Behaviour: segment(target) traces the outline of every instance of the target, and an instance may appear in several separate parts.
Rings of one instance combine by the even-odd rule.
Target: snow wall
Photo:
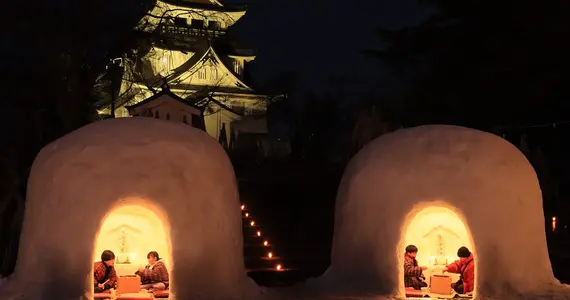
[[[567,286],[561,285],[553,276],[547,248],[541,192],[537,177],[532,166],[518,149],[507,141],[497,136],[468,128],[440,125],[432,125],[401,130],[379,137],[364,148],[350,163],[345,172],[337,196],[331,268],[314,283],[338,294],[345,293],[380,294],[399,297],[404,296],[403,271],[404,236],[408,225],[415,214],[433,205],[452,209],[464,223],[470,235],[476,266],[475,296],[479,298],[550,293],[554,291],[570,292]]]
[[[47,299],[78,300],[92,281],[93,257],[101,254],[94,253],[95,241],[102,223],[108,213],[123,205],[141,205],[155,211],[162,220],[167,231],[170,251],[162,256],[170,256],[171,294],[178,299],[252,299],[259,294],[257,286],[246,275],[243,257],[242,221],[235,177],[232,166],[224,151],[215,140],[203,132],[184,124],[139,117],[99,121],[79,129],[46,146],[39,154],[34,162],[28,184],[26,210],[17,264],[14,275],[4,284],[9,286],[3,297],[18,294],[29,300]]]

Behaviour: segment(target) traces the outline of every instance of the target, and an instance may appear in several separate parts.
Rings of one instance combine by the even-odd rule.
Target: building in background
[[[125,106],[130,116],[141,116],[184,123],[196,128],[205,130],[205,126],[203,113],[203,109],[180,97],[173,93],[168,89],[163,89],[162,91],[142,101],[130,106]]]
[[[244,49],[227,36],[227,30],[247,13],[244,7],[227,7],[215,0],[159,0],[150,13],[142,19],[137,29],[149,38],[141,39],[140,48],[123,58],[123,72],[121,85],[113,104],[99,111],[102,115],[111,115],[114,109],[114,117],[127,117],[135,115],[150,116],[147,111],[152,110],[152,117],[184,122],[183,116],[187,110],[200,109],[202,113],[205,131],[220,142],[227,149],[257,147],[260,151],[267,133],[266,113],[267,109],[267,96],[256,93],[245,81],[244,72],[247,63],[255,59],[255,53],[250,49]],[[139,110],[144,101],[145,115]],[[186,101],[189,105],[182,105],[181,101]],[[158,97],[159,92],[166,97]],[[192,124],[187,116],[187,122]]]

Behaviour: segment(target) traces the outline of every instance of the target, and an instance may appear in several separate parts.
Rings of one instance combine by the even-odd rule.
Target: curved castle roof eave
[[[225,64],[220,58],[211,46],[210,46],[207,52],[211,52],[217,61],[228,73],[233,75],[234,76],[236,81],[247,90],[252,91],[254,90],[237,77],[235,73],[228,68]]]
[[[223,71],[224,71],[233,76],[235,81],[245,90],[248,91],[253,92],[254,90],[237,77],[237,75],[226,66],[226,65],[220,58],[212,47],[213,46],[209,46],[209,47],[195,64],[188,68],[188,70],[192,70],[194,68],[205,59],[210,54],[212,55],[217,64],[219,64]],[[173,77],[168,79],[170,81],[175,79],[181,76],[185,72],[182,72]]]
[[[256,56],[254,55],[229,55],[227,56],[233,59],[239,59],[243,60],[247,62],[251,62],[251,61],[255,60]]]

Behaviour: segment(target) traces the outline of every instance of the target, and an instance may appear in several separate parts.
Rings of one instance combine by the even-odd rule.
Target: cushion
[[[117,298],[117,300],[132,300],[149,299],[153,299],[153,298],[152,294],[146,293],[124,293],[126,294],[119,295]]]
[[[406,297],[422,297],[423,295],[421,291],[422,290],[416,290],[412,288],[407,287],[405,290]]]
[[[155,298],[168,298],[169,296],[169,290],[167,289],[165,290],[155,290],[153,293]]]
[[[94,299],[111,299],[111,295],[110,290],[106,290],[100,293],[94,293],[93,296]]]

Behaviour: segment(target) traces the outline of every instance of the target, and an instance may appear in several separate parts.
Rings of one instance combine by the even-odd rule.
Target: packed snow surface
[[[10,299],[18,295],[22,299],[39,300],[43,299],[74,300],[80,299],[86,287],[91,287],[93,258],[99,255],[96,251],[96,239],[103,221],[110,212],[125,205],[139,205],[154,212],[162,222],[166,244],[162,255],[168,257],[171,277],[171,293],[178,299],[255,299],[259,293],[258,287],[246,276],[243,258],[243,242],[240,209],[235,176],[230,161],[218,143],[205,133],[184,124],[139,117],[107,120],[91,124],[77,130],[46,146],[39,154],[34,162],[28,184],[25,218],[15,274],[6,282],[2,283],[2,299]]]
[[[452,209],[465,225],[473,248],[476,274],[475,293],[477,297],[505,297],[549,294],[559,292],[568,294],[568,287],[562,285],[553,277],[546,242],[541,193],[537,177],[531,165],[519,150],[501,137],[476,130],[454,126],[432,125],[401,130],[382,136],[369,144],[350,162],[343,177],[337,198],[331,268],[310,285],[334,295],[347,295],[370,294],[403,297],[403,269],[404,237],[407,228],[414,216],[425,208],[436,206]]]
[[[162,251],[171,269],[171,292],[178,299],[256,299],[261,291],[246,275],[243,264],[241,221],[235,176],[228,158],[218,144],[207,135],[186,125],[146,118],[122,118],[94,123],[78,130],[45,147],[34,162],[29,181],[24,225],[15,275],[0,282],[1,299],[49,299],[78,300],[91,285],[92,263],[99,250],[101,226],[111,213],[127,206],[137,205],[152,211],[161,222],[162,233],[155,233],[165,240]],[[467,230],[476,260],[476,297],[482,299],[570,299],[570,289],[553,278],[546,246],[541,194],[535,172],[522,154],[504,139],[479,131],[451,126],[422,126],[382,136],[363,149],[348,166],[338,193],[331,267],[322,277],[294,288],[267,291],[265,299],[334,300],[380,300],[403,296],[402,257],[406,231],[414,216],[426,208],[436,206],[453,210]]]

